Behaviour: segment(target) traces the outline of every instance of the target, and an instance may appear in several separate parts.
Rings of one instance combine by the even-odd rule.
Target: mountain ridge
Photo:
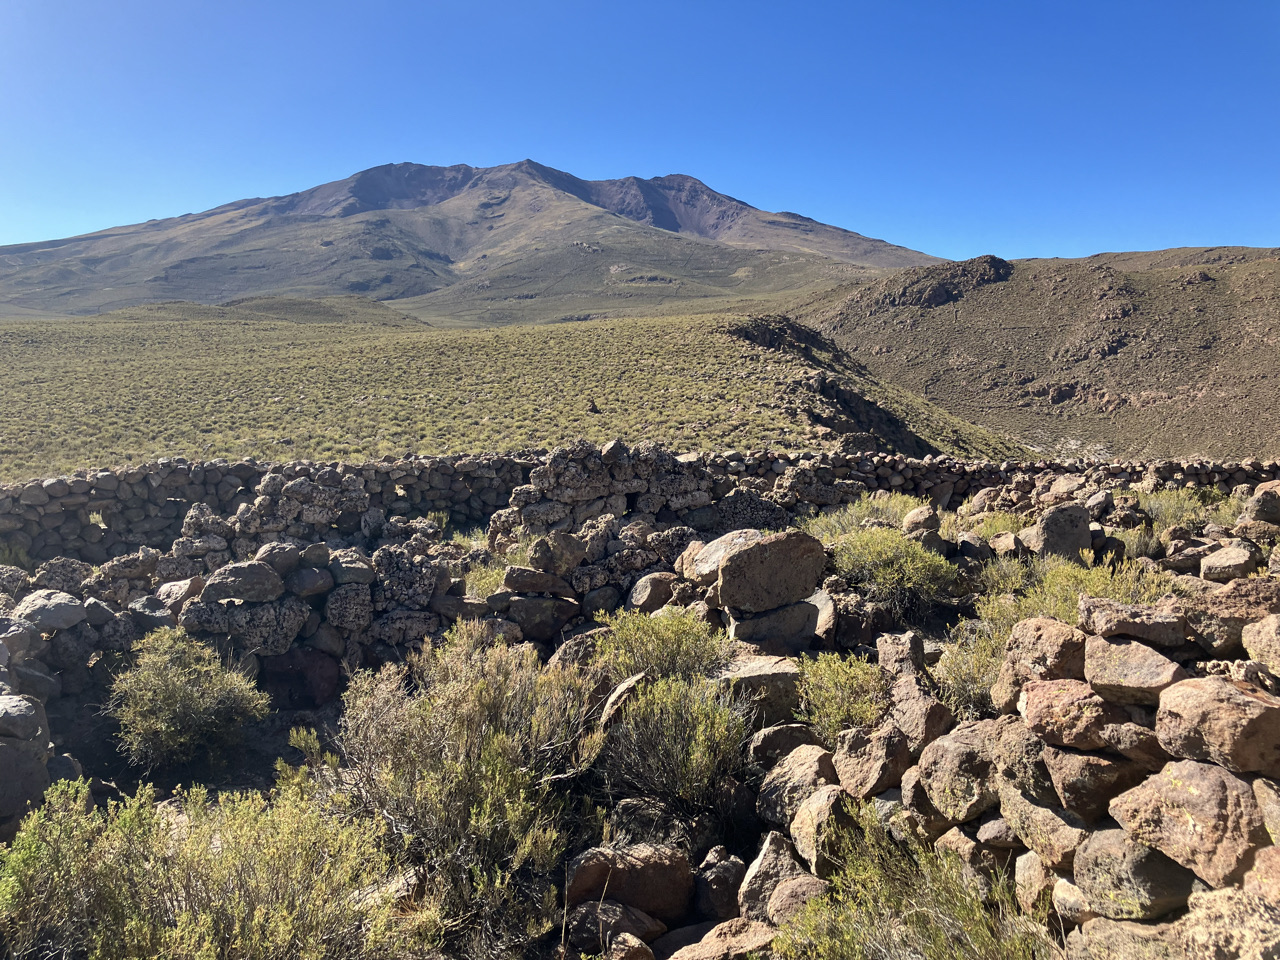
[[[802,288],[839,277],[844,266],[870,272],[943,262],[937,258],[794,214],[762,211],[684,174],[588,181],[530,160],[492,167],[386,164],[285,196],[236,200],[201,212],[107,229],[75,237],[0,247],[0,310],[86,313],[129,303],[182,300],[210,303],[262,295],[326,296],[356,293],[384,301],[423,297],[478,274],[494,274],[493,256],[507,267],[554,250],[559,262],[540,265],[555,274],[576,276],[574,290],[607,305],[618,296],[618,276],[634,259],[642,277],[654,276],[653,264],[663,269],[661,297],[640,295],[643,302]],[[590,277],[578,270],[581,251],[607,247],[610,262],[592,263]],[[793,258],[781,272],[773,270],[779,256]],[[622,299],[637,299],[635,287]]]

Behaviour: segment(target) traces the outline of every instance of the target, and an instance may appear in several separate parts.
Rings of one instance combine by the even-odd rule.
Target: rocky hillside
[[[616,441],[563,448],[536,459],[320,464],[214,465],[169,462],[113,482],[151,487],[164,470],[214,494],[189,506],[163,550],[119,540],[100,566],[61,555],[28,570],[0,565],[0,838],[17,837],[24,855],[1,861],[0,943],[25,957],[52,944],[70,950],[123,915],[162,933],[187,898],[144,899],[159,859],[103,907],[93,857],[114,869],[188,841],[143,793],[126,816],[107,804],[125,777],[99,709],[123,676],[138,676],[158,635],[170,656],[215,651],[269,695],[277,717],[252,727],[235,764],[283,750],[277,731],[327,721],[333,756],[292,738],[311,765],[278,768],[280,783],[252,816],[314,804],[305,843],[335,852],[359,838],[327,832],[336,823],[382,823],[358,848],[368,864],[330,895],[358,912],[353,960],[374,931],[401,930],[380,956],[531,957],[690,960],[818,958],[848,942],[907,957],[962,930],[985,946],[971,958],[1264,960],[1280,937],[1280,465],[1114,464],[980,464],[895,459],[688,457]],[[272,884],[253,885],[263,855],[216,831],[184,863],[194,891],[216,869],[226,896],[280,897],[276,919],[294,918],[315,878],[271,871]],[[445,537],[440,505],[493,514],[483,538]],[[57,925],[36,908],[51,876],[81,892]],[[26,486],[19,501],[47,508],[87,475]],[[21,815],[47,795],[75,843]],[[202,824],[210,806],[179,791],[167,804]],[[137,817],[159,828],[111,841]],[[552,708],[520,720],[530,701]],[[969,618],[947,635],[937,623]]]
[[[1276,451],[1280,427],[1278,364],[1280,357],[1280,249],[1208,248],[1100,255],[1080,260],[1049,259],[1007,262],[995,257],[916,269],[870,282],[843,286],[802,303],[796,313],[832,336],[879,377],[892,380],[964,418],[1046,450],[1106,456],[1238,456]]]
[[[0,247],[0,312],[69,315],[158,300],[192,300],[209,304],[262,295],[319,296],[359,293],[381,300],[413,300],[404,308],[413,314],[494,323],[573,316],[605,310],[711,298],[753,296],[826,284],[869,270],[938,262],[933,257],[788,213],[768,213],[721,194],[689,176],[589,181],[528,161],[498,167],[386,165],[288,196],[236,201],[202,213],[115,228],[80,237]]]

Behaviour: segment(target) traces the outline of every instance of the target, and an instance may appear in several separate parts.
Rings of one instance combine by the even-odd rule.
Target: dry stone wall
[[[890,454],[793,453],[750,451],[676,455],[648,442],[630,448],[616,440],[601,447],[584,443],[554,451],[503,455],[387,458],[362,464],[164,459],[141,465],[0,485],[0,550],[38,562],[64,556],[96,564],[148,547],[167,552],[182,535],[182,525],[192,505],[202,503],[219,516],[253,508],[268,477],[266,496],[279,492],[300,505],[297,512],[273,515],[264,532],[315,543],[357,532],[368,511],[411,520],[443,511],[457,525],[482,525],[500,510],[519,510],[499,518],[499,526],[528,525],[538,529],[565,528],[599,515],[647,514],[708,532],[740,523],[740,514],[754,510],[766,520],[773,511],[749,497],[723,502],[731,493],[768,495],[770,502],[795,514],[849,502],[869,490],[884,489],[930,497],[946,507],[988,488],[1022,485],[1029,498],[1044,476],[1078,476],[1090,484],[1212,487],[1226,492],[1280,478],[1277,462],[1222,462],[968,461],[939,456],[916,459]]]

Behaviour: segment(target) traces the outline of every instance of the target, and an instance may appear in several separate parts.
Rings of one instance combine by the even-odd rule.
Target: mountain
[[[1166,457],[1266,457],[1280,451],[1280,249],[1219,247],[1102,254],[1083,259],[1041,259],[1009,262],[993,257],[914,269],[800,298],[792,315],[828,334],[880,380],[899,384],[964,419],[1057,454]]]
[[[890,269],[941,262],[936,258],[789,213],[766,213],[683,175],[589,182],[528,160],[492,168],[389,164],[288,196],[237,201],[207,211],[59,240],[0,247],[0,313],[81,314],[146,302],[177,300],[217,303],[253,296],[311,297],[358,294],[379,300],[404,301],[405,311],[435,320],[492,323],[548,319],[728,298],[758,297],[818,287]]]

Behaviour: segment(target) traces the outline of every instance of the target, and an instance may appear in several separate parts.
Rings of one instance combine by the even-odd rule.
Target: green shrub
[[[330,960],[391,957],[398,936],[389,899],[372,893],[386,878],[390,864],[379,843],[380,826],[336,819],[295,790],[280,791],[270,803],[257,794],[226,794],[216,804],[199,788],[179,794],[177,809],[158,806],[150,787],[104,811],[92,808],[84,781],[55,783],[41,808],[28,817],[11,847],[0,851],[0,935],[18,958],[85,957],[94,960]]]
[[[813,659],[805,659],[800,661],[801,675],[799,683],[800,705],[797,717],[810,724],[821,739],[829,745],[834,745],[839,733],[850,728],[875,726],[889,706],[888,685],[885,676],[878,666],[858,657],[845,657],[835,653],[824,653]]]
[[[835,561],[837,572],[872,600],[884,604],[896,619],[907,620],[926,614],[932,606],[948,594],[957,579],[957,570],[945,558],[924,548],[895,529],[873,528],[849,532],[835,541]]]
[[[239,671],[224,666],[215,650],[187,636],[181,629],[163,628],[146,635],[133,646],[134,664],[114,679],[106,711],[120,722],[120,747],[132,763],[149,769],[189,761],[202,754],[216,762],[241,740],[245,723],[262,719],[268,712],[269,698]]]
[[[813,900],[782,928],[772,949],[784,960],[1047,960],[1062,954],[1039,918],[1021,914],[1008,878],[998,879],[984,899],[955,854],[934,851],[915,843],[903,847],[895,842],[871,812],[865,811],[859,817],[861,830],[847,832],[842,845],[842,865],[827,896]]]
[[[906,515],[915,509],[929,503],[928,498],[918,498],[898,493],[893,493],[886,496],[863,496],[838,511],[820,514],[803,522],[800,527],[829,546],[848,534],[864,529],[864,523],[868,521],[885,524],[899,530]]]
[[[707,679],[670,677],[642,685],[624,706],[619,719],[610,727],[600,763],[609,792],[616,795],[654,799],[676,814],[691,818],[704,814],[722,814],[729,795],[725,785],[743,769],[745,743],[751,734],[751,705]]]
[[[983,716],[991,713],[989,689],[996,679],[1005,654],[1005,643],[1015,623],[1034,617],[1050,617],[1074,625],[1078,622],[1078,598],[1083,594],[1137,604],[1151,604],[1173,589],[1173,575],[1148,569],[1131,560],[1112,566],[1106,564],[1084,565],[1053,556],[1025,561],[1001,560],[987,566],[982,573],[983,593],[976,606],[977,620],[965,621],[955,627],[935,672],[944,699],[960,716]]]
[[[426,883],[427,893],[417,912],[421,932],[434,944],[466,956],[487,957],[518,953],[529,941],[553,929],[557,920],[555,878],[576,830],[592,830],[591,812],[577,810],[567,794],[574,775],[588,767],[601,747],[591,707],[595,678],[573,667],[542,668],[532,647],[487,646],[475,625],[455,625],[442,648],[424,653],[408,667],[390,666],[354,677],[346,694],[338,744],[348,764],[341,772],[311,755],[314,776],[356,812],[389,823],[395,840]]]
[[[597,643],[595,663],[616,681],[643,672],[651,679],[671,676],[685,678],[708,676],[724,668],[732,658],[732,646],[723,631],[715,630],[690,611],[654,618],[638,612],[618,612],[603,619],[611,631]]]
[[[534,538],[522,536],[504,555],[497,556],[489,563],[472,567],[465,577],[467,596],[483,599],[502,589],[505,572],[508,566],[527,566],[529,562],[529,551]],[[473,544],[477,546],[486,546],[486,538],[483,536]]]

